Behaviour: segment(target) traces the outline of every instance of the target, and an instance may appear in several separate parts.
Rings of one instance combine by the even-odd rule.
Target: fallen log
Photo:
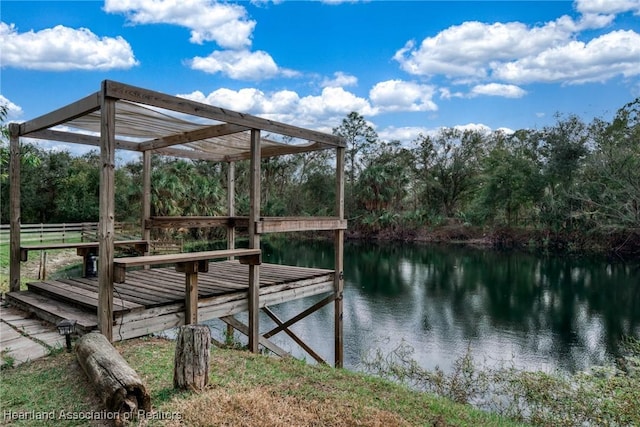
[[[140,411],[149,412],[151,408],[150,396],[137,373],[127,363],[103,334],[92,332],[81,337],[76,343],[75,348],[78,361],[96,390],[97,394],[108,411],[120,413],[120,420],[130,419],[132,415],[138,415]]]
[[[174,388],[201,391],[207,386],[209,378],[210,344],[211,340],[209,327],[204,325],[186,325],[180,327],[176,343],[176,348],[174,360]]]

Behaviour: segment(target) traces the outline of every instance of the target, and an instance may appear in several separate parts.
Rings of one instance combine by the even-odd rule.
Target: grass
[[[211,348],[210,383],[207,389],[199,393],[175,391],[172,386],[174,342],[156,338],[144,338],[116,344],[117,349],[142,378],[150,392],[154,413],[144,423],[161,426],[209,426],[216,425],[239,426],[509,426],[519,425],[508,419],[426,393],[417,392],[383,379],[324,366],[312,366],[295,359],[281,359],[234,350]],[[3,412],[22,413],[34,411],[39,413],[84,412],[100,411],[101,407],[73,354],[61,352],[54,355],[3,371],[0,392],[0,406]],[[86,420],[41,420],[38,425],[86,425]],[[12,426],[33,426],[33,420],[14,420]]]

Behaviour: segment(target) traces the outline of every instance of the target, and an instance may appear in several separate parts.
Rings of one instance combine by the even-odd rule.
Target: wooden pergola
[[[105,80],[98,91],[69,105],[20,124],[10,123],[10,292],[19,292],[21,251],[20,232],[20,138],[25,137],[96,146],[100,152],[100,185],[98,247],[98,290],[97,321],[99,330],[110,340],[114,340],[114,284],[125,281],[127,266],[140,265],[147,267],[159,264],[173,264],[185,277],[185,323],[198,323],[198,273],[207,272],[210,259],[219,258],[236,259],[248,266],[248,333],[250,350],[256,352],[260,344],[279,331],[286,331],[296,319],[286,322],[277,321],[279,326],[264,336],[260,335],[258,322],[261,266],[260,237],[264,233],[322,230],[333,230],[335,242],[335,259],[332,296],[324,300],[335,302],[335,365],[343,366],[342,302],[343,288],[343,242],[346,223],[344,216],[344,164],[345,142],[339,137],[112,81]],[[141,225],[143,240],[149,241],[152,228],[222,226],[227,228],[227,250],[170,255],[151,255],[129,258],[114,258],[115,236],[115,154],[117,149],[142,152],[143,172]],[[326,149],[336,149],[336,196],[334,217],[262,217],[260,212],[261,158]],[[153,154],[228,163],[228,216],[219,217],[151,217],[151,159]],[[247,218],[235,214],[235,161],[250,160],[250,210]],[[235,248],[235,228],[243,226],[249,230],[249,249]],[[287,141],[305,141],[301,143],[285,143],[263,138],[267,134],[285,136]],[[295,317],[305,317],[311,308]]]

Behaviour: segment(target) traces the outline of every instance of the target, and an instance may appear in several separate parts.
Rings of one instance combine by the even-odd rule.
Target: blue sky
[[[23,122],[96,91],[103,79],[110,79],[306,127],[330,132],[351,111],[359,111],[374,127],[382,139],[409,142],[438,128],[460,126],[491,130],[537,128],[555,123],[554,115],[574,113],[589,122],[594,116],[610,119],[617,109],[640,95],[640,0],[516,1],[368,1],[254,1],[221,3],[209,0],[1,1],[0,6],[0,101],[10,106],[10,119]]]

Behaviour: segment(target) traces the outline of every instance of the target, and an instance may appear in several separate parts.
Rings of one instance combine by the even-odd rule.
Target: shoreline
[[[501,227],[492,229],[456,224],[450,224],[441,226],[418,229],[403,229],[396,227],[376,231],[354,230],[346,230],[345,239],[354,241],[403,242],[463,245],[480,248],[487,248],[499,250],[516,250],[540,253],[599,255],[624,260],[636,259],[640,257],[640,230],[617,230],[608,232],[592,233],[566,232],[568,231],[554,232],[546,230]]]

